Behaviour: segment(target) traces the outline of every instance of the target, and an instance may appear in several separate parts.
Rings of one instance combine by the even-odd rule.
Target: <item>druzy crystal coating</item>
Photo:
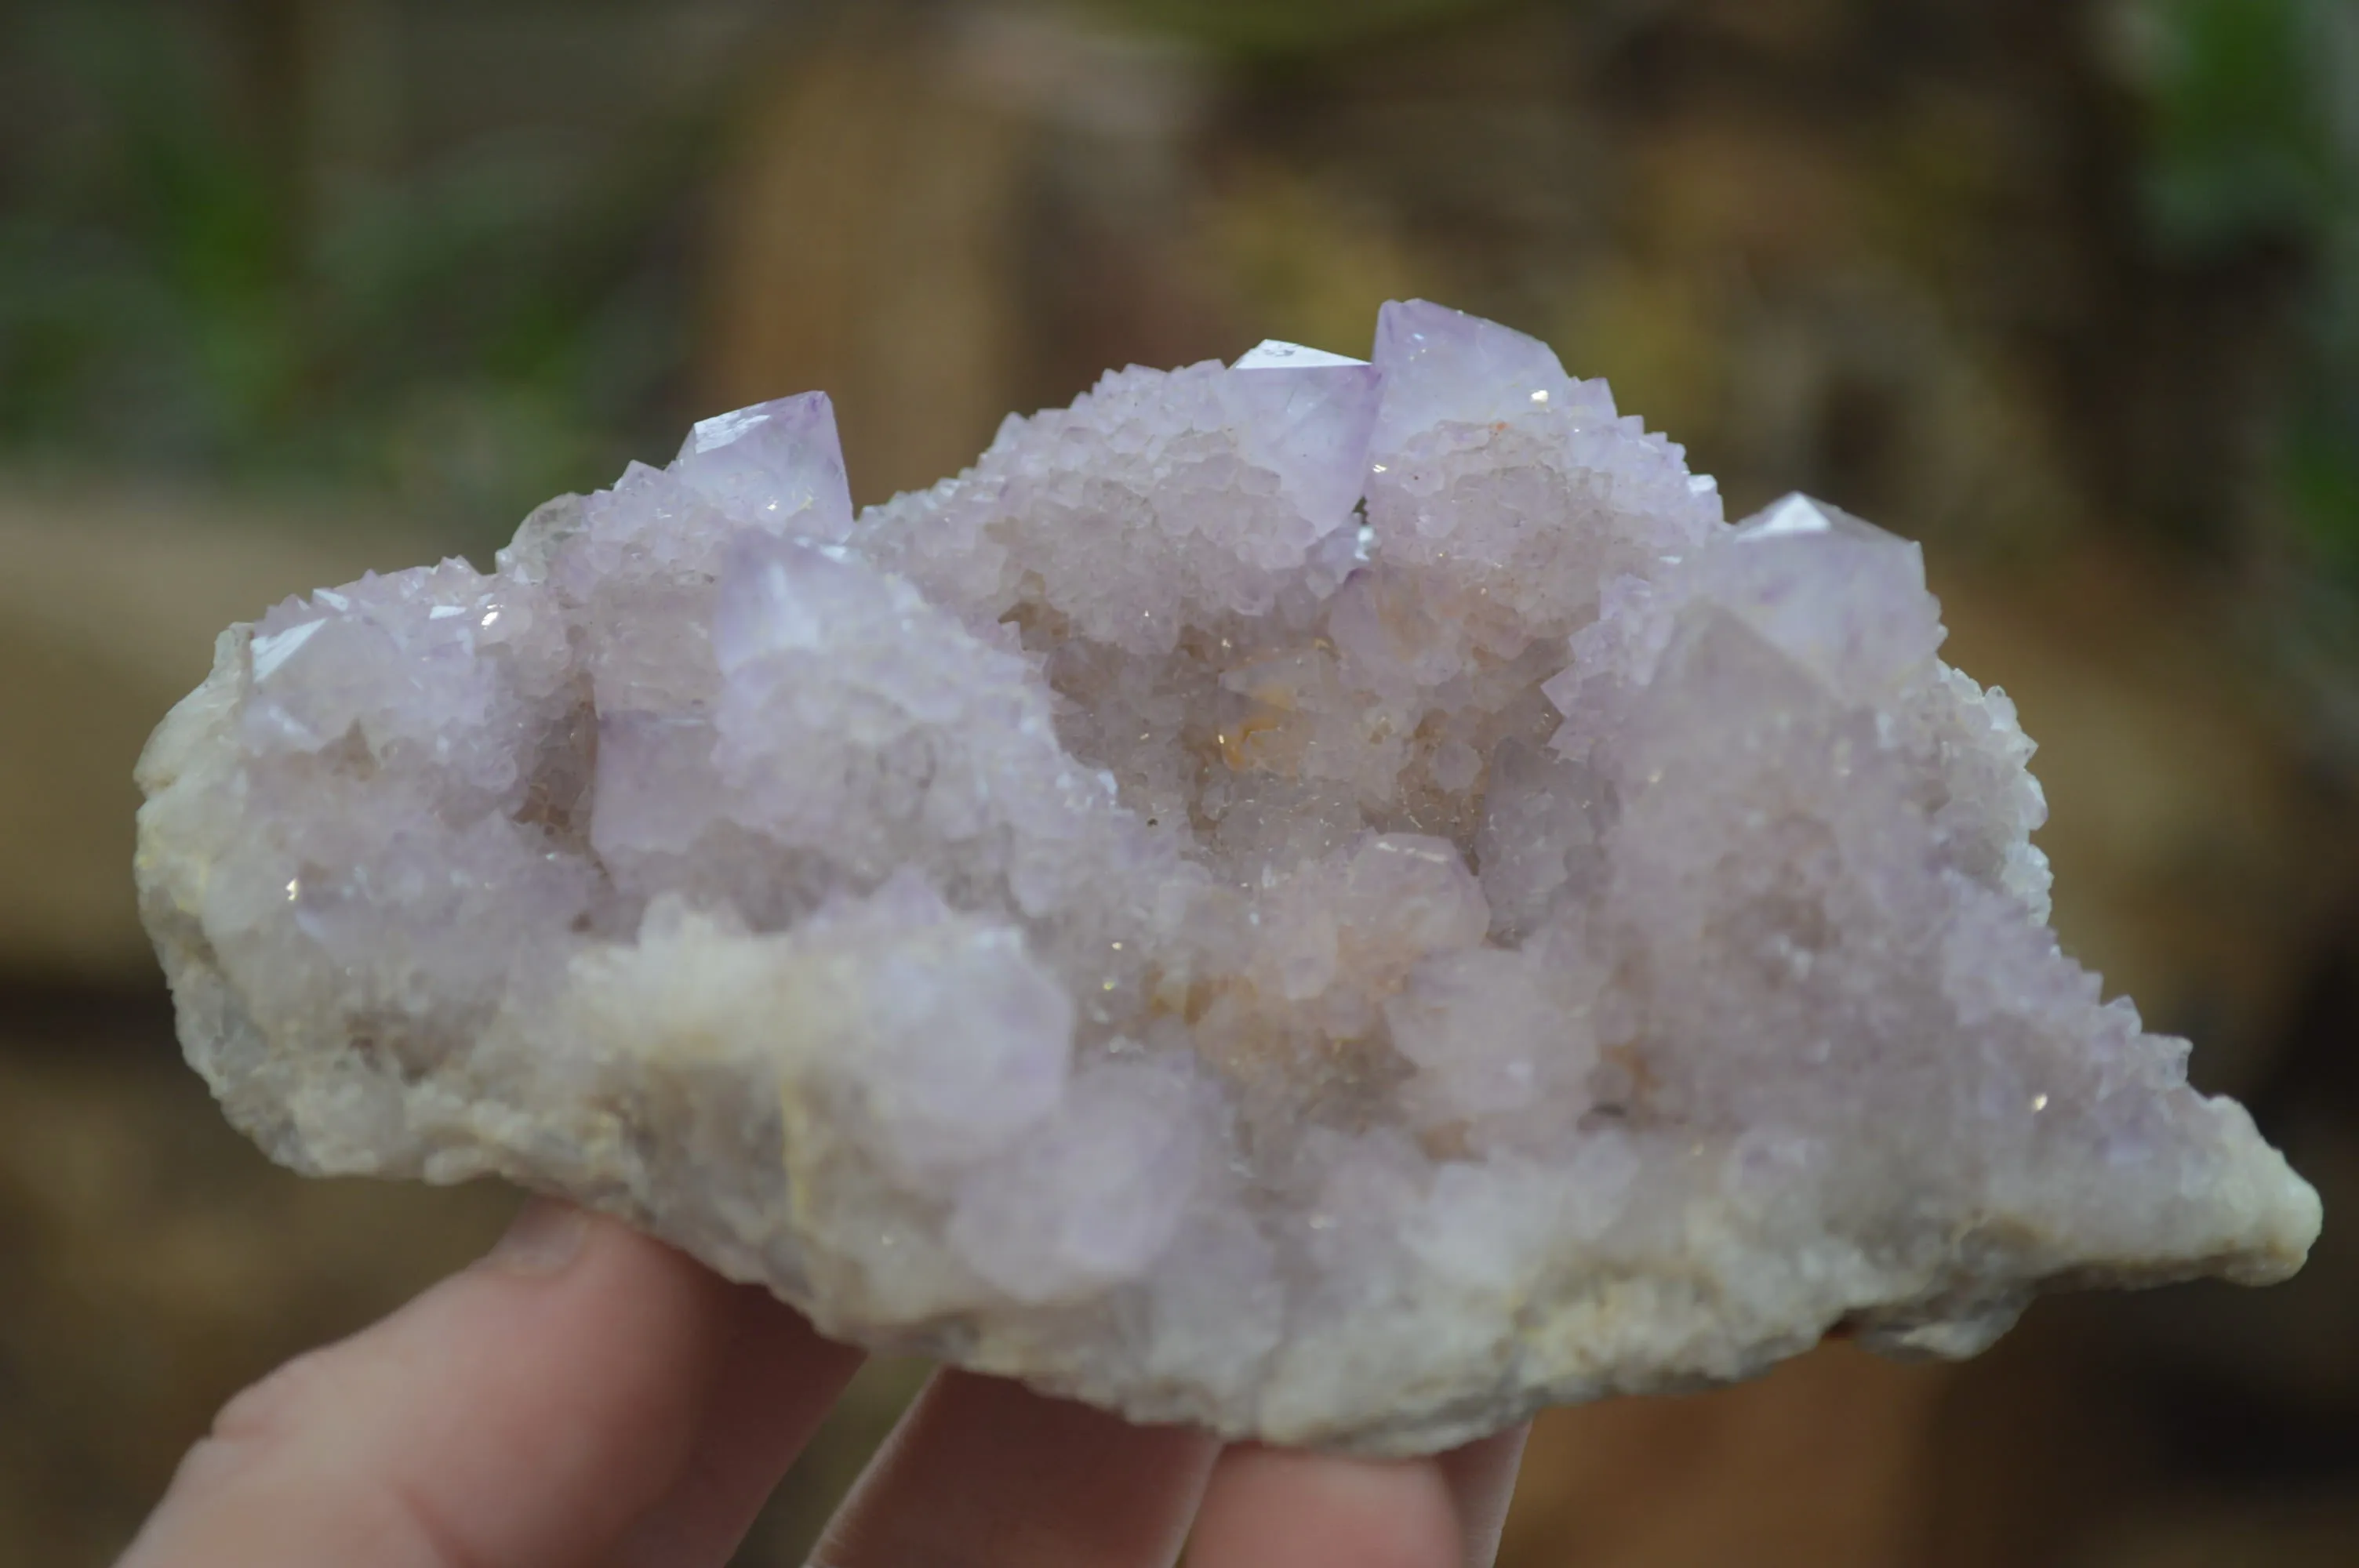
[[[1228,365],[1114,372],[1069,408],[1010,420],[966,473],[854,514],[825,395],[795,396],[698,425],[675,462],[536,512],[488,576],[455,560],[313,593],[223,634],[212,676],[168,718],[144,758],[139,881],[190,1055],[237,1124],[297,1169],[459,1180],[492,1172],[622,1214],[864,1344],[929,1353],[1147,1419],[1366,1452],[1433,1451],[1556,1402],[1743,1377],[1842,1326],[1885,1348],[1963,1355],[1988,1344],[2044,1286],[2290,1274],[2318,1232],[2320,1204],[2234,1103],[2187,1087],[2184,1042],[2149,1034],[2051,935],[2031,749],[2006,698],[1947,666],[1918,546],[1799,495],[1732,527],[1713,483],[1532,338],[1426,303],[1386,306],[1370,362],[1273,342]]]

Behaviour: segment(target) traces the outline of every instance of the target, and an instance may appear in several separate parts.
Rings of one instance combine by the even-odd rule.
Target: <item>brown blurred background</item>
[[[814,385],[835,393],[857,495],[872,501],[961,467],[1008,410],[1065,402],[1106,365],[1232,356],[1266,334],[1363,353],[1379,300],[1424,294],[1536,331],[1719,475],[1736,514],[1799,486],[1926,540],[1959,664],[2015,694],[2041,748],[2064,940],[2163,1028],[2192,1036],[2199,1080],[2242,1095],[2328,1198],[2328,1235],[2294,1284],[2049,1302],[1974,1364],[1902,1367],[1830,1346],[1738,1390],[1554,1412],[1539,1422],[1505,1549],[1516,1567],[2314,1564],[2359,1563],[2359,1247],[2339,1216],[2359,1188],[2359,7],[2351,0],[0,0],[0,1568],[108,1562],[223,1398],[282,1357],[358,1325],[489,1241],[511,1195],[297,1181],[230,1132],[180,1063],[130,898],[131,762],[148,728],[205,669],[212,633],[290,591],[453,551],[483,559],[535,502],[669,454],[693,416]],[[746,1564],[790,1564],[919,1372],[874,1369],[745,1547]]]

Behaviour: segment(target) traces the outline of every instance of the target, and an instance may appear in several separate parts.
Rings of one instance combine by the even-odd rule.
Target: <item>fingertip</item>
[[[1191,1534],[1186,1563],[1189,1568],[1460,1568],[1464,1561],[1456,1503],[1441,1469],[1433,1460],[1362,1460],[1300,1451],[1242,1445],[1228,1450],[1218,1463]]]

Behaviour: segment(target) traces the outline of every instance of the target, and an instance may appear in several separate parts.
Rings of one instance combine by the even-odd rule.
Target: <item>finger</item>
[[[1472,1568],[1485,1568],[1495,1560],[1530,1427],[1527,1422],[1436,1457],[1451,1497],[1462,1532],[1462,1561]]]
[[[660,1244],[563,1205],[533,1203],[487,1261],[442,1282],[382,1323],[338,1345],[299,1358],[234,1400],[187,1460],[121,1568],[266,1568],[332,1562],[355,1568],[528,1568],[594,1559],[696,1470],[706,1421],[732,1413],[724,1362],[744,1294]],[[806,1326],[769,1319],[765,1377],[787,1383],[777,1445],[799,1441],[848,1377],[857,1354],[820,1341]],[[732,1474],[707,1483],[716,1510],[737,1507],[745,1483]]]
[[[1175,1560],[1218,1447],[1213,1439],[1185,1428],[1134,1426],[1082,1405],[1045,1398],[1009,1382],[954,1371],[937,1374],[890,1436],[831,1524],[812,1561],[812,1568],[899,1568],[911,1563],[958,1563],[962,1568],[1161,1568]]]
[[[722,1357],[723,1371],[701,1418],[689,1459],[669,1494],[628,1530],[614,1560],[620,1568],[673,1568],[727,1563],[779,1480],[805,1446],[864,1357],[861,1352],[820,1338],[802,1315],[757,1287],[738,1286]]]
[[[1358,1460],[1308,1452],[1239,1445],[1223,1454],[1212,1477],[1190,1541],[1189,1568],[1452,1568],[1488,1564],[1494,1557],[1525,1434],[1520,1426],[1441,1456],[1392,1461]]]
[[[1427,1460],[1375,1461],[1348,1459],[1301,1451],[1240,1445],[1223,1454],[1209,1486],[1189,1544],[1188,1568],[1461,1568],[1460,1531],[1453,1503],[1438,1465]]]

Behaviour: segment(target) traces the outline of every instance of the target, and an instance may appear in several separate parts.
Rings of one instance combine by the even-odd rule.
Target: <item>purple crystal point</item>
[[[853,515],[831,399],[826,393],[814,391],[736,410],[695,425],[674,466],[696,491],[731,519],[774,532],[838,543],[850,533]]]
[[[1928,665],[1943,637],[1937,603],[1926,590],[1921,547],[1824,503],[1796,493],[1739,524],[1702,573],[1702,591],[1803,666],[1850,693],[1864,694],[1888,687]]]
[[[1612,399],[1603,381],[1574,381],[1548,345],[1506,327],[1423,300],[1387,303],[1380,310],[1372,362],[1387,376],[1388,392],[1374,441],[1378,452],[1395,451],[1408,436],[1443,421],[1479,425],[1553,411],[1601,422],[1615,416]]]
[[[1323,535],[1346,526],[1361,498],[1384,380],[1382,372],[1366,362],[1271,340],[1243,357],[1224,379],[1229,399],[1242,427],[1254,433],[1253,453],[1279,475],[1286,492]]]

